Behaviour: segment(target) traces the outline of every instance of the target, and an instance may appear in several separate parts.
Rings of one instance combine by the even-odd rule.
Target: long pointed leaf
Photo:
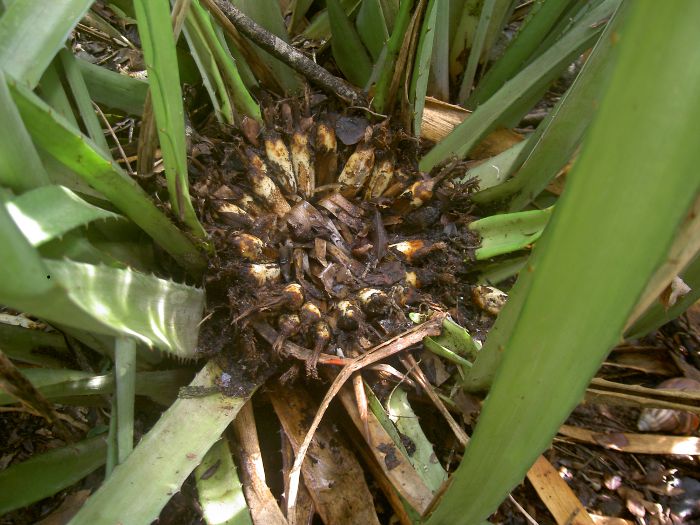
[[[65,365],[60,357],[67,347],[63,334],[56,332],[48,332],[0,323],[0,350],[12,359],[32,364],[53,367],[59,367]],[[54,348],[51,354],[38,351],[43,348]]]
[[[598,98],[607,83],[614,68],[616,47],[612,45],[612,35],[619,29],[630,3],[623,3],[615,13],[572,86],[541,123],[513,164],[512,169],[503,174],[505,178],[517,169],[519,175],[492,189],[474,195],[474,200],[481,203],[512,197],[509,206],[510,211],[520,211],[539,194],[556,174],[570,159],[578,146],[595,113]]]
[[[90,95],[94,101],[107,107],[119,109],[133,115],[141,115],[148,90],[148,83],[141,80],[117,73],[81,59],[75,60],[83,75]]]
[[[544,210],[531,210],[509,214],[502,214],[486,217],[473,222],[469,226],[470,230],[478,233],[481,238],[481,244],[474,253],[477,260],[482,260],[527,248],[540,238],[552,212],[552,207]]]
[[[153,107],[168,185],[168,191],[171,204],[175,213],[190,229],[197,237],[205,237],[205,233],[196,216],[190,198],[186,156],[184,111],[174,36],[170,16],[169,4],[167,0],[136,0],[134,3],[145,60],[149,75]]]
[[[495,37],[500,31],[505,21],[506,16],[512,4],[511,0],[484,0],[482,9],[474,40],[462,79],[459,95],[460,102],[465,102],[469,96],[475,79],[477,67],[480,63],[485,62],[490,52],[490,48],[494,41]]]
[[[276,0],[232,0],[233,4],[263,27],[289,44],[289,37],[280,8],[280,3]],[[303,83],[297,75],[289,66],[262,50],[256,49],[261,58],[273,72],[275,78],[280,84],[286,95],[299,94],[303,88]]]
[[[133,339],[126,337],[117,337],[115,347],[116,404],[117,412],[117,438],[118,462],[122,464],[133,450],[134,430],[134,400],[136,392],[136,345]]]
[[[67,261],[42,260],[19,231],[4,206],[0,206],[0,240],[10,251],[0,269],[0,303],[37,315],[51,321],[104,334],[131,334],[146,343],[182,356],[191,356],[195,349],[198,325],[203,308],[204,299],[202,290],[136,272]]]
[[[619,32],[620,58],[588,140],[550,224],[529,261],[532,276],[529,291],[503,347],[504,357],[463,460],[430,523],[476,524],[490,514],[524,474],[583,395],[585,388],[609,351],[620,338],[630,312],[656,269],[662,265],[677,231],[700,192],[700,178],[686,176],[696,168],[695,138],[700,130],[700,48],[694,45],[700,4],[688,0],[681,7],[647,2],[634,3],[628,24]],[[645,111],[650,104],[656,111]]]
[[[190,398],[180,398],[167,410],[152,429],[142,439],[127,460],[116,468],[110,477],[86,503],[71,522],[72,525],[135,524],[149,523],[155,520],[163,507],[200,462],[252,393],[237,397],[228,397],[219,393]],[[209,388],[215,385],[216,377],[221,373],[217,366],[210,363],[196,376],[191,385],[197,387]]]
[[[81,70],[77,62],[78,59],[67,49],[62,49],[58,56],[72,95],[86,130],[93,141],[106,152],[110,150],[103,133],[102,126],[98,119]]]
[[[370,53],[374,62],[378,60],[380,54],[389,36],[381,5],[379,0],[363,0],[357,15],[355,26],[360,37],[365,46]]]
[[[3,124],[0,128],[0,157],[2,161],[0,165],[0,184],[18,193],[44,185],[49,184],[50,180],[18,110],[7,87],[4,73],[0,70],[0,120]]]
[[[365,86],[370,76],[372,69],[372,63],[358,35],[341,6],[338,0],[327,0],[327,7],[332,35],[331,46],[336,63],[347,79],[357,86]]]
[[[236,470],[226,438],[224,437],[214,444],[195,471],[195,477],[199,498],[205,520],[210,525],[252,525],[252,519],[244,496],[243,489]]]
[[[86,225],[93,221],[111,219],[117,219],[124,220],[121,216],[90,204],[65,187],[51,185],[39,188],[26,193],[6,203],[6,207],[13,219],[27,239],[33,246],[37,246],[63,235],[75,228]]]
[[[102,375],[94,375],[88,372],[60,369],[29,368],[22,369],[22,373],[45,398],[57,402],[64,400],[80,400],[81,405],[86,397],[112,394],[116,389],[116,381],[113,373]],[[166,405],[172,402],[172,395],[193,376],[189,370],[172,370],[141,372],[135,373],[135,394],[147,396]],[[0,405],[7,405],[17,401],[4,392],[0,392]]]
[[[446,8],[444,0],[430,0],[426,9],[421,27],[420,36],[416,52],[416,61],[414,66],[409,94],[412,109],[413,119],[413,133],[418,136],[420,132],[429,78],[429,73],[433,49],[437,16],[439,11]]]
[[[104,436],[99,436],[78,443],[37,455],[26,461],[12,466],[0,473],[0,514],[25,506],[54,494],[65,488],[70,486],[98,468],[105,462],[106,442]]]
[[[580,52],[596,40],[603,28],[599,23],[601,19],[610,16],[621,0],[605,0],[559,41],[526,68],[506,83],[499,91],[477,108],[471,116],[458,126],[444,139],[433,148],[420,162],[420,169],[427,172],[439,163],[454,155],[462,158],[493,129],[505,120],[518,117],[526,112],[549,84],[573,59]]]
[[[145,231],[183,266],[195,274],[199,272],[206,266],[203,257],[184,235],[151,201],[147,194],[115,163],[98,150],[90,140],[66,122],[30,91],[18,84],[10,83],[10,91],[32,136],[33,140],[63,164],[78,174]]]
[[[468,102],[468,106],[473,107],[478,105],[490,97],[510,78],[514,76],[535,50],[568,6],[568,2],[563,0],[537,0],[533,6],[517,35],[511,42],[505,52],[488,71],[476,88]]]
[[[92,0],[53,0],[49,2],[16,1],[11,4],[0,19],[0,68],[13,79],[34,88],[56,54],[63,46],[70,33],[80,20],[93,2]]]

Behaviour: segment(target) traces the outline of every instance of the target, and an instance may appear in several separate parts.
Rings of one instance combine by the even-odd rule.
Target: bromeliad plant
[[[313,425],[336,393],[375,455],[389,501],[404,522],[481,524],[520,481],[580,399],[606,354],[626,333],[639,337],[698,299],[698,190],[693,145],[700,120],[700,52],[694,42],[698,3],[689,1],[662,7],[645,0],[538,1],[520,6],[509,0],[288,0],[119,0],[111,10],[122,24],[136,23],[148,81],[137,80],[82,60],[64,46],[85,26],[97,27],[129,47],[138,48],[103,18],[104,6],[91,0],[67,0],[45,3],[5,0],[0,19],[0,160],[0,233],[4,256],[0,271],[0,301],[6,308],[0,327],[0,404],[17,403],[48,421],[66,445],[0,471],[0,513],[11,511],[63,490],[104,464],[106,478],[71,523],[150,523],[194,470],[203,515],[208,523],[244,523],[253,519],[292,523],[303,517],[301,471],[318,513],[328,522],[340,519],[314,482],[314,469],[302,460],[314,434],[295,436],[295,415],[273,398],[273,405],[296,456],[286,491],[286,513],[257,499],[263,491],[242,493],[225,431],[234,420],[245,487],[254,484],[255,428],[247,401],[268,375],[239,376],[235,356],[249,351],[241,337],[228,366],[215,354],[196,375],[167,355],[194,361],[213,345],[213,327],[238,325],[260,343],[306,361],[309,375],[343,365]],[[455,365],[453,386],[488,394],[471,440],[443,410],[465,453],[457,471],[448,476],[419,425],[404,390],[397,388],[383,405],[357,372],[425,338],[425,348]],[[508,301],[482,346],[448,318],[425,282],[423,299],[437,311],[427,313],[390,294],[397,282],[411,292],[430,276],[413,265],[442,249],[455,260],[455,244],[423,242],[449,213],[471,220],[447,222],[466,238],[479,240],[459,260],[476,284],[494,284],[518,275]],[[199,165],[191,146],[197,135],[184,115],[182,78],[201,86],[217,128],[234,127],[254,199],[233,184],[190,187]],[[543,97],[552,83],[576,60],[584,62],[573,83],[528,138],[502,130],[516,125]],[[78,441],[55,404],[109,403],[109,428]],[[134,449],[134,398],[138,393],[169,407]],[[113,128],[117,115],[140,116],[136,169]],[[363,115],[361,132],[343,130],[339,147],[333,126],[311,108]],[[693,290],[666,312],[655,303],[660,294],[678,274]],[[430,385],[412,356],[402,362],[439,408],[446,393]],[[417,325],[402,334],[389,324],[389,307],[398,302]],[[226,305],[215,302],[216,288],[251,274],[261,290],[235,285]],[[408,160],[391,146],[418,152],[409,136],[440,139]],[[336,273],[309,283],[310,258],[325,262]],[[358,298],[350,301],[337,287],[360,274],[374,287],[344,286]],[[260,302],[268,284],[286,277],[285,294]],[[280,246],[288,248],[291,267],[261,257]],[[93,356],[75,370],[64,363],[77,349]],[[229,265],[220,257],[234,231],[238,250]],[[364,321],[373,328],[361,334],[367,354],[350,354]],[[516,36],[499,52],[504,25],[517,25]],[[343,78],[335,77],[291,44],[312,52]],[[347,239],[365,228],[375,236],[362,246]],[[292,237],[268,237],[279,220]],[[346,352],[342,359],[324,353],[331,341]],[[392,469],[388,464],[380,446],[395,446]],[[387,267],[359,263],[369,251]],[[399,434],[410,437],[418,451],[409,455]],[[378,520],[373,509],[354,518],[366,523]],[[562,197],[549,183],[566,178]],[[275,114],[273,99],[293,100]],[[304,310],[277,315],[296,301]],[[388,247],[386,226],[399,241]],[[355,394],[339,387],[351,379]],[[143,190],[163,178],[162,189]],[[291,137],[290,152],[278,130]],[[246,389],[230,382],[246,377]],[[290,406],[303,401],[289,392]],[[313,106],[322,91],[329,100]],[[472,113],[438,101],[459,103]],[[226,195],[208,195],[226,185]],[[308,142],[315,117],[317,135]]]

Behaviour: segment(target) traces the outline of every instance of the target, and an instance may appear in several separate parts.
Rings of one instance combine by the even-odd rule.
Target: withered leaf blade
[[[379,524],[371,494],[366,484],[361,466],[346,444],[342,435],[328,424],[321,423],[310,445],[310,458],[302,464],[302,472],[305,484],[310,493],[318,513],[325,523],[362,524]],[[318,408],[304,389],[297,385],[293,388],[288,388],[278,385],[273,390],[270,397],[275,411],[293,448],[297,453],[305,436],[305,432],[310,416],[316,412]]]

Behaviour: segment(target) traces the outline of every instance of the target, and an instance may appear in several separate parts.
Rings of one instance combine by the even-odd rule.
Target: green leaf
[[[372,73],[372,63],[357,33],[338,0],[328,0],[326,1],[332,36],[331,41],[331,46],[336,63],[347,79],[357,86],[364,87]]]
[[[34,141],[59,161],[79,175],[145,231],[184,267],[195,274],[201,271],[206,264],[202,256],[184,235],[151,201],[148,195],[115,163],[101,152],[91,141],[54,112],[42,101],[30,91],[18,84],[10,83],[10,91],[26,125]]]
[[[67,345],[63,334],[56,332],[48,332],[0,323],[0,350],[14,360],[41,366],[56,367],[64,366],[64,361],[59,357],[67,351]],[[49,352],[44,351],[49,348],[53,349]]]
[[[654,272],[660,267],[700,190],[700,178],[687,176],[697,164],[695,144],[700,120],[700,48],[695,45],[700,4],[688,1],[682,7],[640,2],[632,4],[629,21],[614,38],[620,42],[619,60],[580,157],[569,178],[568,185],[546,231],[535,248],[528,265],[528,286],[513,292],[501,315],[511,316],[510,327],[500,336],[500,348],[492,346],[492,331],[482,352],[500,353],[504,356],[463,460],[441,502],[427,523],[472,524],[486,518],[522,478],[582,396],[589,382],[612,347],[620,340],[627,319]],[[528,296],[513,303],[515,296],[524,293]]]
[[[487,189],[504,183],[507,178],[509,173],[513,172],[517,161],[524,148],[530,143],[530,136],[528,139],[521,141],[499,154],[484,161],[475,167],[468,170],[465,176],[460,179],[463,182],[476,178],[479,182],[479,190],[478,194]]]
[[[37,315],[51,321],[108,335],[131,334],[147,344],[187,357],[194,353],[199,322],[203,309],[204,295],[202,290],[136,272],[67,261],[42,260],[16,227],[4,206],[0,206],[0,241],[10,249],[0,270],[0,302],[8,306]]]
[[[657,301],[629,328],[625,334],[626,339],[634,339],[643,337],[656,330],[665,324],[676,318],[684,312],[691,306],[700,299],[700,257],[696,257],[690,265],[681,275],[682,280],[692,289],[688,294],[681,297],[674,305],[667,309],[661,302]]]
[[[455,129],[424,156],[420,163],[420,170],[428,172],[436,165],[452,156],[463,157],[492,130],[507,119],[518,118],[528,110],[556,76],[584,49],[594,42],[603,28],[598,22],[603,18],[611,15],[618,4],[620,0],[604,0],[597,8],[592,11],[559,41],[509,81],[496,93],[475,110],[473,114]]]
[[[638,302],[628,321],[628,325],[633,324],[638,326],[626,329],[627,334],[632,330],[647,329],[650,325],[659,322],[665,318],[669,320],[682,312],[681,308],[690,306],[698,293],[696,283],[698,276],[698,254],[700,254],[700,199],[697,199],[687,218],[678,232],[665,262],[658,268]],[[678,278],[679,274],[686,280],[686,286],[690,285],[690,290],[672,305],[666,302],[672,302],[674,292],[679,292],[680,283]],[[665,307],[663,312],[658,311],[659,306]],[[644,319],[641,326],[638,322]],[[667,291],[672,293],[666,295]]]
[[[107,253],[103,252],[90,242],[90,241],[85,235],[86,231],[74,230],[65,234],[61,237],[47,242],[38,247],[39,252],[42,257],[46,259],[69,259],[73,261],[86,263],[96,265],[104,265],[116,268],[126,268],[126,264]]]
[[[244,496],[243,489],[233,462],[227,439],[223,437],[211,447],[194,473],[200,503],[205,521],[210,525],[252,525],[252,519]]]
[[[178,63],[168,0],[134,0],[134,6],[137,18],[139,33],[149,78],[153,108],[164,163],[170,201],[174,212],[190,229],[198,237],[203,238],[207,236],[197,218],[190,199],[185,140],[185,128],[184,113]]]
[[[483,4],[483,0],[466,0],[463,5],[459,20],[452,37],[449,59],[450,63],[450,75],[453,82],[456,82],[459,74],[463,72],[465,63],[467,59],[467,51],[472,47],[476,33],[477,28],[479,24],[480,14]]]
[[[363,0],[361,4],[355,21],[355,25],[357,32],[363,43],[369,52],[373,61],[376,62],[389,36],[381,5],[379,0]]]
[[[616,47],[612,45],[612,35],[619,30],[624,19],[627,5],[623,3],[617,10],[571,87],[540,124],[512,165],[510,169],[502,172],[504,177],[518,170],[517,176],[489,190],[477,193],[473,197],[476,202],[483,203],[510,197],[509,210],[516,211],[522,209],[535,198],[566,163],[571,159],[595,113],[598,100],[614,69]]]
[[[46,399],[64,403],[75,401],[82,405],[86,397],[108,395],[114,393],[116,389],[116,383],[114,374],[97,375],[87,372],[73,370],[59,369],[29,368],[21,370],[23,375],[31,382]],[[172,370],[139,372],[135,374],[135,394],[147,396],[165,405],[169,405],[175,392],[191,378],[192,374],[187,370],[178,369]],[[13,404],[16,400],[4,392],[0,392],[0,405]]]
[[[61,186],[52,186],[38,188],[25,193],[6,203],[7,210],[15,222],[32,246],[38,246],[63,235],[75,228],[86,225],[93,221],[110,219],[125,220],[122,216],[90,204],[68,189]]]
[[[411,18],[411,12],[414,2],[413,0],[404,0],[400,5],[394,28],[386,46],[386,54],[379,60],[375,66],[375,75],[378,68],[379,70],[379,77],[376,84],[374,97],[372,101],[372,106],[377,112],[381,113],[386,112],[394,96],[391,92],[391,85],[397,58],[406,34]]]
[[[449,57],[450,33],[450,0],[441,0],[439,8],[436,13],[435,30],[433,40],[433,45],[430,69],[430,82],[428,92],[434,97],[447,102],[450,98]]]
[[[100,121],[98,119],[84,79],[81,70],[73,53],[66,49],[62,49],[59,53],[58,58],[71,91],[72,97],[80,114],[83,123],[91,139],[105,152],[109,152],[109,147],[105,138]]]
[[[502,261],[501,260],[477,266],[478,276],[477,280],[478,284],[495,285],[516,275],[520,272],[527,262],[529,258],[529,254],[522,256],[509,258]]]
[[[141,80],[117,73],[78,58],[76,62],[81,71],[91,98],[96,102],[110,108],[115,108],[133,115],[141,115],[148,90],[148,83]]]
[[[239,111],[260,122],[262,120],[260,108],[248,91],[240,75],[234,59],[219,39],[209,13],[203,9],[197,0],[193,0],[188,18],[190,28],[195,25],[197,30],[191,37],[200,39],[198,46],[201,52],[208,56],[209,64],[219,71],[225,87],[220,96],[228,99],[230,93],[234,103]],[[215,64],[211,64],[211,60],[215,60]],[[226,104],[231,105],[226,99]]]
[[[475,359],[480,349],[480,345],[474,340],[466,329],[448,318],[443,321],[442,328],[442,332],[438,337],[430,338],[426,338],[426,340],[431,339],[439,345],[460,356],[465,356],[471,360]]]
[[[434,459],[436,457],[432,445],[425,435],[419,424],[418,418],[408,401],[406,392],[400,388],[395,388],[389,398],[387,409],[389,417],[401,434],[410,438],[415,446],[415,450],[409,457],[410,462],[426,485],[431,491],[436,492],[447,478],[447,474],[439,462]]]
[[[149,523],[158,517],[161,510],[203,458],[251,395],[252,391],[239,397],[231,397],[218,393],[197,397],[178,399],[161,417],[153,428],[145,435],[125,462],[119,466],[98,490],[87,501],[72,521],[73,525],[95,525],[121,523]],[[212,388],[221,371],[213,363],[209,363],[195,378],[191,384],[195,387]]]
[[[429,0],[421,26],[420,35],[416,52],[416,60],[413,68],[411,84],[409,91],[409,98],[413,114],[412,122],[414,135],[420,135],[421,126],[429,77],[429,73],[433,49],[437,16],[438,11],[446,7],[445,0]]]
[[[34,146],[6,84],[4,72],[0,69],[0,120],[3,124],[0,128],[0,157],[2,161],[0,165],[0,184],[19,193],[50,183],[48,175]]]
[[[294,34],[299,25],[301,21],[305,16],[308,10],[313,2],[313,0],[292,0],[291,5],[291,14],[292,12],[291,21],[289,27],[291,33]]]
[[[15,1],[10,5],[0,19],[0,67],[8,76],[32,89],[34,88],[56,54],[63,46],[71,32],[92,4],[93,0],[53,0],[49,2]]]
[[[470,368],[472,367],[472,363],[463,358],[454,352],[438,343],[432,338],[426,337],[423,341],[425,348],[437,355],[442,357],[445,359],[463,367]]]
[[[222,123],[234,124],[233,106],[227,94],[225,85],[214,56],[206,41],[199,24],[190,9],[182,29],[191,54],[197,66],[205,88],[209,96],[217,120]]]
[[[233,4],[260,25],[289,44],[289,38],[278,0],[232,0]],[[304,85],[296,73],[288,66],[271,55],[255,46],[260,58],[272,71],[275,78],[280,84],[285,94],[290,95],[301,94]]]
[[[516,36],[510,43],[505,52],[491,67],[479,83],[467,102],[468,107],[476,107],[495,93],[507,80],[511,78],[520,70],[564,12],[569,6],[569,2],[562,0],[536,0]]]
[[[491,48],[503,26],[512,4],[511,0],[484,0],[477,28],[460,86],[459,97],[460,102],[464,103],[470,95],[478,65],[487,61]]]
[[[550,218],[553,208],[548,208],[544,210],[532,210],[508,214],[493,215],[470,223],[468,228],[480,235],[481,241],[480,247],[475,251],[475,257],[478,261],[528,248],[533,243],[539,239]]]
[[[8,199],[7,191],[0,187],[0,243],[4,251],[4,258],[3,263],[0,267],[0,302],[9,305],[9,301],[20,298],[24,299],[40,297],[51,293],[55,287],[53,283],[46,278],[48,271],[36,249],[31,246],[15,224],[5,205]]]
[[[37,455],[24,462],[13,465],[0,472],[0,515],[31,504],[54,494],[65,488],[69,487],[101,466],[105,462],[106,442],[104,436],[98,436],[78,443]]]
[[[326,41],[331,38],[331,29],[329,20],[328,9],[323,9],[315,15],[308,26],[303,31],[302,36],[306,39],[320,41]],[[343,10],[348,17],[355,11],[360,4],[361,0],[340,0],[340,4]]]
[[[46,103],[74,127],[78,128],[78,122],[73,112],[73,109],[64,88],[57,69],[57,64],[55,60],[45,71],[36,89],[37,92]]]
[[[33,386],[39,390],[43,395],[47,387],[61,384],[74,383],[87,379],[93,379],[93,383],[91,386],[95,387],[95,383],[99,383],[99,379],[95,381],[95,376],[89,372],[78,370],[73,370],[62,368],[57,369],[35,368],[18,369]],[[15,403],[16,399],[8,393],[2,391],[0,394],[0,405],[6,405]]]
[[[122,336],[116,339],[115,350],[115,364],[117,424],[117,432],[116,437],[119,463],[123,463],[133,450],[134,430],[134,402],[136,391],[136,345],[134,339]]]
[[[387,28],[389,32],[393,31],[394,25],[400,9],[400,0],[379,0],[382,10],[383,15],[387,25]]]

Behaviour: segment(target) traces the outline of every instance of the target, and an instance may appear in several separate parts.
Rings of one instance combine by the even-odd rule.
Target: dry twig
[[[352,86],[342,79],[335,76],[293,47],[265,29],[225,0],[203,0],[204,4],[215,18],[222,23],[222,27],[226,28],[229,21],[241,33],[263,49],[326,91],[353,105],[367,105],[365,97]]]
[[[404,350],[413,345],[422,341],[424,337],[440,334],[442,324],[447,314],[441,312],[436,314],[429,320],[379,345],[357,358],[343,368],[333,382],[324,398],[304,440],[299,448],[295,462],[290,472],[289,491],[287,502],[287,516],[291,519],[295,516],[294,507],[296,502],[301,466],[314,434],[331,401],[349,378],[357,371],[367,366]],[[294,525],[290,520],[290,525]]]

